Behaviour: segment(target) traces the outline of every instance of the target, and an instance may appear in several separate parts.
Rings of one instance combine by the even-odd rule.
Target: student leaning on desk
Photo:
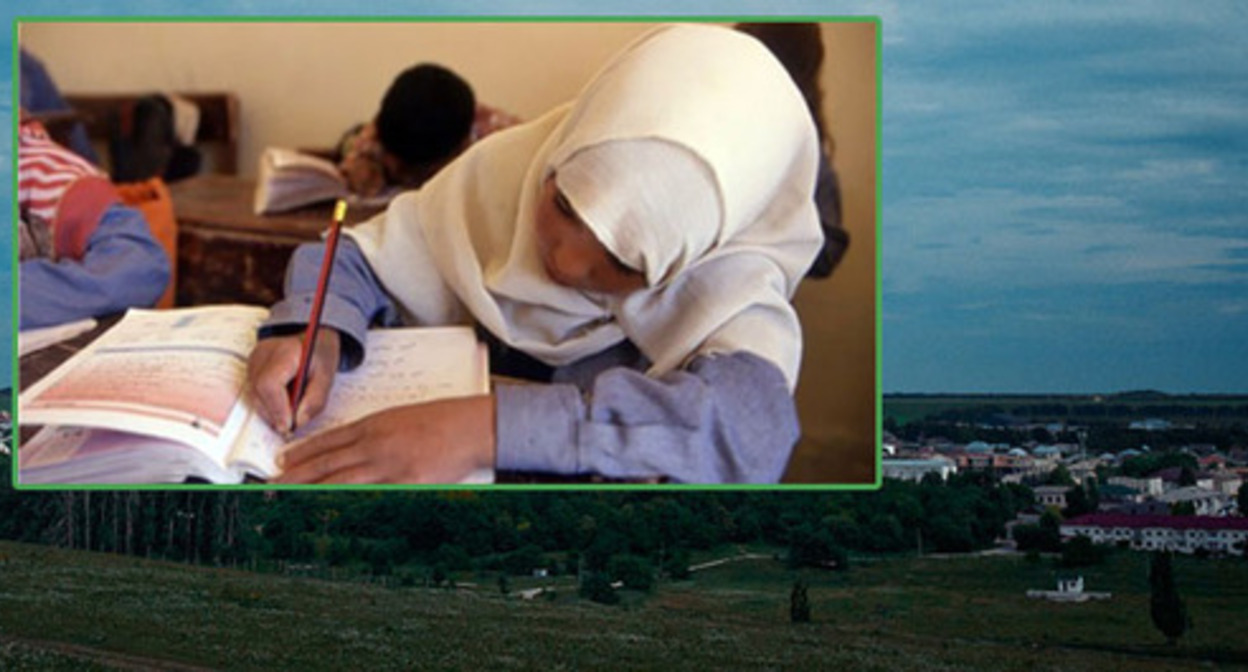
[[[517,363],[542,384],[496,384],[493,394],[396,408],[290,446],[284,455],[282,482],[454,482],[475,468],[701,483],[778,481],[800,432],[793,397],[801,355],[801,328],[789,300],[823,241],[812,197],[818,158],[816,132],[805,104],[785,71],[758,41],[727,28],[679,24],[648,33],[612,60],[570,104],[476,144],[419,190],[397,197],[385,214],[353,229],[338,252],[321,333],[299,422],[320,411],[337,370],[361,362],[363,334],[370,322],[434,324],[473,321],[494,346],[493,361],[504,372]],[[285,300],[276,306],[251,357],[249,375],[263,416],[277,428],[290,425],[287,387],[298,368],[302,325],[317,278],[322,246],[306,245],[294,254]]]
[[[170,277],[170,260],[140,211],[123,205],[121,195],[103,172],[86,160],[54,142],[40,123],[27,118],[23,109],[18,135],[18,175],[20,286],[20,329],[44,327],[118,312],[130,307],[154,305],[164,292]]]

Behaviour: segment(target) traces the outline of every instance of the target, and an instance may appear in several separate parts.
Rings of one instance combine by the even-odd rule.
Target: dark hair
[[[819,23],[807,23],[759,22],[761,23],[738,23],[736,29],[761,41],[783,65],[801,92],[814,119],[821,141],[826,140],[826,124],[823,118],[822,105],[822,90],[818,81],[825,54]]]
[[[433,64],[419,64],[409,68],[396,77],[384,95],[375,121],[379,141],[385,150],[406,163],[419,164],[451,157],[461,146],[469,135],[475,114],[475,96],[468,83],[449,69]]]

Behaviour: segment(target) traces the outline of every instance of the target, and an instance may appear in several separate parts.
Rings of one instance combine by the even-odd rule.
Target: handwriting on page
[[[125,318],[75,358],[73,375],[48,380],[46,388],[23,403],[28,409],[55,408],[71,411],[117,411],[154,420],[175,422],[214,437],[223,429],[244,385],[246,361],[255,339],[255,329],[265,314],[262,309],[241,309],[237,307],[207,307],[180,311],[130,311]]]
[[[234,354],[181,348],[164,350],[147,348],[135,350],[99,350],[92,359],[83,362],[78,374],[55,383],[30,404],[33,408],[44,404],[78,408],[121,409],[156,418],[185,421],[214,436],[219,433],[237,399],[245,374],[245,363]]]
[[[366,360],[356,371],[337,375],[325,412],[298,432],[301,437],[393,407],[437,399],[485,392],[480,385],[484,373],[475,338],[453,330],[438,331],[422,334],[419,342],[387,330],[370,332]]]

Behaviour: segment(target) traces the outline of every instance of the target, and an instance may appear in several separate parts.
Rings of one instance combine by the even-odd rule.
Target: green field
[[[859,563],[847,573],[807,572],[814,623],[794,626],[787,621],[788,592],[795,575],[772,559],[740,561],[698,572],[691,581],[662,583],[650,594],[628,594],[620,606],[607,607],[574,598],[569,587],[552,599],[527,601],[500,593],[491,577],[459,577],[479,583],[475,589],[398,588],[263,575],[0,542],[0,669],[194,669],[613,669],[1118,670],[1227,668],[1248,663],[1248,562],[1178,558],[1176,575],[1195,627],[1173,650],[1152,626],[1147,611],[1146,556],[1119,552],[1107,565],[1084,573],[1090,590],[1113,591],[1109,602],[1051,604],[1026,599],[1025,589],[1051,587],[1056,574],[1049,561],[1029,562],[1019,556],[898,559]]]

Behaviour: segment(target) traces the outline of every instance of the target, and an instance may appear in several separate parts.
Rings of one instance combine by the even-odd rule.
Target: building
[[[1074,460],[1066,465],[1068,472],[1076,483],[1084,484],[1088,479],[1096,480],[1097,476],[1097,470],[1101,465],[1101,459],[1096,457]]]
[[[1156,550],[1192,553],[1199,551],[1220,554],[1243,556],[1248,545],[1248,518],[1232,517],[1105,514],[1098,513],[1076,517],[1061,524],[1060,531],[1063,539],[1085,536],[1095,543],[1124,545],[1136,550],[1152,551]]]
[[[1147,477],[1143,478],[1136,478],[1125,476],[1112,476],[1107,479],[1108,484],[1130,488],[1148,496],[1158,496],[1164,491],[1162,479],[1158,476]]]
[[[1238,473],[1225,469],[1212,473],[1213,489],[1232,497],[1237,495],[1244,482],[1243,477]]]
[[[1182,481],[1184,477],[1184,469],[1180,467],[1168,467],[1155,472],[1162,480],[1164,489],[1169,490],[1182,487]],[[1200,472],[1188,472],[1194,479],[1193,485],[1201,488],[1210,489],[1214,489],[1214,479],[1211,473]]]
[[[929,473],[935,473],[943,480],[947,480],[951,474],[957,473],[958,469],[953,459],[942,456],[938,456],[928,459],[881,459],[882,477],[899,480],[920,481]]]
[[[1075,486],[1057,485],[1046,485],[1033,488],[1033,493],[1037,503],[1046,508],[1050,507],[1059,509],[1065,509],[1067,505],[1066,496],[1068,491]]]
[[[1156,497],[1157,501],[1162,502],[1172,507],[1181,504],[1190,504],[1195,514],[1199,516],[1224,516],[1230,514],[1233,498],[1224,493],[1212,489],[1195,486],[1187,486],[1170,490]]]

